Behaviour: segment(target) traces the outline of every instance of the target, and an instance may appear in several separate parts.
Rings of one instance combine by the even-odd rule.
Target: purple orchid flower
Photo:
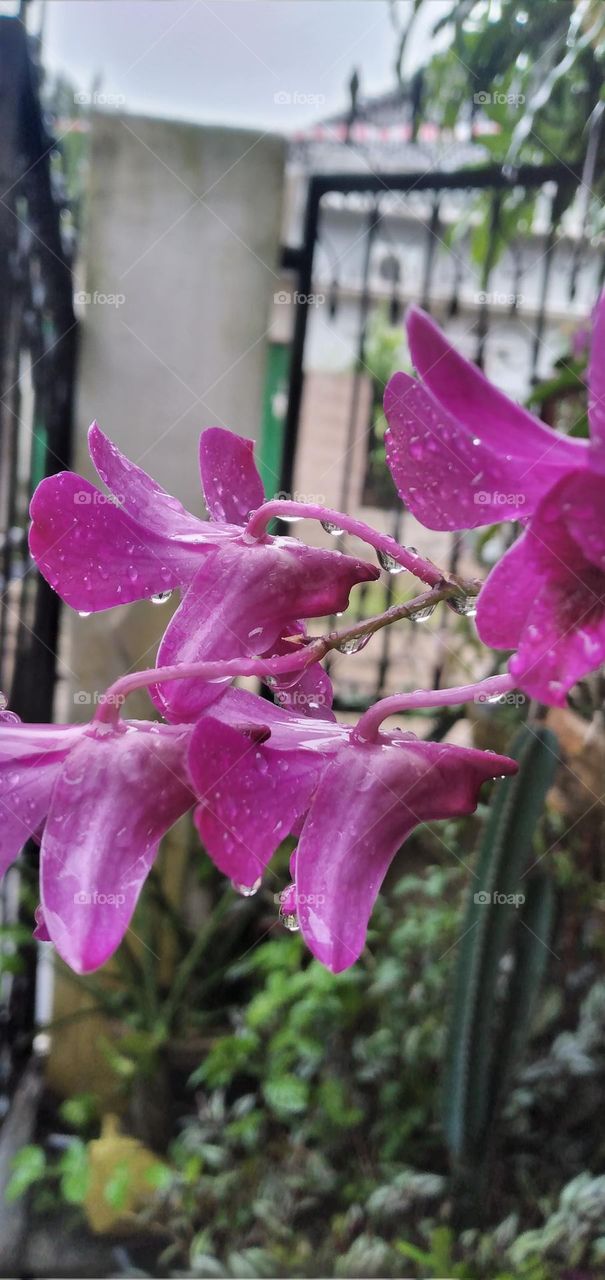
[[[121,722],[107,732],[107,726],[30,725],[1,722],[0,727],[0,875],[17,858],[28,838],[41,839],[40,868],[41,908],[36,936],[53,941],[63,959],[78,973],[88,972],[104,963],[115,950],[128,927],[143,883],[155,858],[161,837],[195,801],[186,769],[186,755],[191,729],[144,722]]]
[[[0,710],[0,877],[19,855],[28,838],[41,841],[40,864],[41,905],[36,916],[36,938],[54,942],[63,959],[77,972],[88,972],[104,963],[114,952],[129,925],[140,892],[156,856],[160,839],[181,815],[216,791],[217,808],[198,823],[206,847],[216,864],[230,872],[224,861],[225,850],[240,848],[243,858],[231,868],[237,886],[244,892],[258,880],[276,846],[289,834],[296,817],[306,809],[323,767],[341,732],[336,724],[297,717],[244,690],[227,689],[212,708],[216,754],[207,754],[203,720],[195,727],[118,720],[113,724],[39,726],[22,724],[11,712]],[[224,772],[220,743],[221,733],[254,762],[260,761],[258,793],[249,798],[253,821],[249,833],[245,822],[237,833],[230,824],[230,794],[241,786],[236,767]],[[272,770],[277,775],[282,809],[273,824],[264,825],[263,786]],[[280,743],[286,730],[297,732],[303,746],[288,755],[288,777],[274,745],[267,755],[263,740],[272,733]]]
[[[420,381],[398,372],[387,385],[384,403],[389,426],[386,439],[387,460],[400,494],[423,525],[436,529],[460,529],[520,518],[528,527],[489,575],[478,599],[477,625],[480,638],[492,648],[516,649],[508,668],[521,688],[547,704],[564,705],[566,693],[577,680],[599,666],[605,658],[605,304],[605,293],[596,307],[589,378],[590,442],[561,437],[491,385],[478,369],[456,352],[429,317],[414,308],[407,319],[410,348]]]
[[[31,503],[30,549],[39,569],[67,604],[88,613],[179,589],[186,593],[167,628],[158,653],[158,666],[268,653],[298,620],[334,614],[346,608],[352,586],[378,577],[377,568],[340,552],[310,548],[291,538],[265,535],[254,539],[245,532],[246,516],[264,502],[262,482],[253,461],[253,443],[217,427],[201,433],[200,462],[203,489],[211,520],[206,522],[190,514],[143,471],[126,459],[95,423],[88,434],[91,457],[111,496],[103,495],[85,479],[67,471],[41,481]],[[217,683],[184,680],[177,685],[155,690],[154,701],[167,719],[175,722],[192,721],[207,704],[221,695]]]
[[[254,893],[263,870],[286,834],[303,818],[294,866],[295,884],[282,894],[281,914],[288,919],[296,916],[304,938],[312,953],[335,974],[353,964],[362,952],[372,908],[392,859],[414,827],[420,823],[470,813],[476,808],[480,786],[488,779],[516,772],[517,764],[508,758],[451,744],[419,741],[414,735],[396,731],[364,742],[357,731],[333,722],[305,721],[269,707],[263,740],[252,742],[231,726],[215,719],[213,707],[193,731],[188,765],[200,800],[194,814],[197,827],[219,868],[243,888]]]

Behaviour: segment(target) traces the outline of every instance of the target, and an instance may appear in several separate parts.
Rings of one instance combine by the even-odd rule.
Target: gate
[[[495,166],[403,173],[318,173],[309,179],[302,245],[284,250],[282,264],[285,280],[294,273],[294,321],[282,455],[281,492],[360,514],[400,540],[417,544],[450,570],[472,566],[473,536],[440,535],[421,530],[398,498],[384,462],[380,407],[386,378],[384,366],[406,307],[414,301],[430,311],[456,344],[514,398],[523,401],[537,381],[552,373],[562,321],[571,329],[589,315],[603,277],[602,249],[592,243],[586,231],[590,177],[582,163],[556,163],[540,167],[522,166],[513,172]],[[354,659],[333,655],[331,671],[338,707],[359,711],[378,696],[408,687],[469,675],[446,670],[451,651],[448,629],[465,625],[443,608],[428,629],[413,624],[384,630]],[[380,583],[357,590],[357,617],[384,610],[409,587],[384,575]],[[519,216],[517,234],[498,257],[498,237],[511,209],[535,196],[537,201],[527,228]],[[473,257],[482,226],[488,231],[480,262]],[[376,319],[382,327],[384,351],[376,350]],[[342,537],[340,545],[367,554],[367,550]]]
[[[70,206],[63,186],[60,155],[56,141],[47,133],[38,92],[39,70],[24,25],[18,18],[0,17],[0,352],[0,685],[12,709],[28,722],[51,720],[57,661],[59,598],[36,572],[27,550],[28,500],[41,477],[69,466],[77,325],[73,310],[69,243],[73,238]],[[36,849],[31,845],[23,856],[21,869],[13,868],[0,884],[0,1098],[12,1087],[16,1070],[30,1051],[35,1018],[36,980],[36,946],[18,946],[24,925],[30,932],[35,893]]]

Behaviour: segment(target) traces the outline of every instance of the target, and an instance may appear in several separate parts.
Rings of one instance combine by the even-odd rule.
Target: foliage
[[[507,1073],[523,1046],[544,972],[552,918],[551,882],[535,874],[525,881],[537,825],[543,813],[546,794],[553,783],[558,756],[556,737],[547,730],[523,726],[512,752],[519,761],[518,775],[505,780],[494,799],[470,891],[459,954],[452,1011],[445,1094],[445,1130],[454,1161],[475,1182],[483,1174],[493,1140],[494,1124]],[[512,952],[513,968],[506,992],[502,992],[502,960],[507,951]]]

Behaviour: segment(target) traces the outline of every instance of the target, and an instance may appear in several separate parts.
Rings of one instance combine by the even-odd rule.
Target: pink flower
[[[40,896],[35,937],[54,942],[62,958],[78,973],[99,968],[113,953],[129,925],[138,897],[157,853],[160,839],[180,816],[198,802],[197,819],[204,843],[214,862],[244,888],[257,882],[274,850],[290,832],[297,816],[307,808],[324,766],[344,731],[334,724],[298,718],[243,690],[227,689],[213,706],[211,721],[179,726],[136,721],[118,721],[115,725],[57,726],[24,725],[4,710],[0,717],[0,875],[4,874],[30,837],[40,841]],[[283,742],[288,747],[287,768],[278,749]],[[248,778],[254,779],[254,793],[245,792]],[[224,742],[232,749],[225,759]],[[263,744],[271,736],[270,750]]]
[[[42,910],[38,917],[38,938],[46,932],[67,964],[80,973],[97,968],[113,953],[127,929],[141,889],[154,860],[161,837],[195,802],[185,764],[190,729],[142,722],[122,722],[108,731],[106,726],[34,726],[0,723],[0,784],[2,820],[0,827],[0,874],[4,873],[30,837],[41,839],[40,878]]]
[[[253,742],[236,729],[215,719],[212,709],[193,730],[189,766],[200,802],[194,813],[199,832],[221,870],[250,891],[287,832],[303,818],[295,863],[295,883],[282,902],[282,914],[289,915],[295,905],[302,933],[313,954],[335,973],[352,965],[362,951],[373,905],[392,859],[414,827],[420,823],[470,813],[475,809],[481,784],[488,779],[516,772],[517,763],[505,757],[449,744],[419,741],[412,734],[388,733],[371,742],[359,741],[348,727],[330,722],[302,721],[268,707],[264,739]]]
[[[602,664],[605,652],[605,294],[596,308],[589,379],[590,443],[559,436],[491,385],[480,371],[456,352],[431,320],[419,310],[412,310],[408,322],[410,347],[420,382],[401,372],[392,378],[385,391],[385,411],[388,421],[387,458],[399,492],[419,520],[434,529],[469,528],[506,520],[522,520],[528,528],[490,574],[478,600],[477,625],[481,639],[492,647],[517,650],[509,666],[519,686],[546,703],[564,705],[566,692],[577,680]]]
[[[179,588],[185,594],[167,629],[158,653],[158,666],[271,653],[275,644],[297,620],[334,614],[346,608],[352,585],[377,578],[377,568],[340,552],[310,548],[291,538],[265,536],[252,540],[244,530],[247,515],[264,501],[262,482],[254,464],[252,443],[217,427],[203,432],[200,442],[200,464],[205,500],[211,516],[209,523],[190,514],[138,467],[127,460],[94,423],[89,432],[89,448],[98,473],[110,492],[109,498],[75,473],[64,472],[41,481],[31,503],[30,550],[42,573],[69,606],[89,613]],[[166,718],[178,722],[193,719],[222,692],[219,684],[185,680],[155,692],[155,702]]]

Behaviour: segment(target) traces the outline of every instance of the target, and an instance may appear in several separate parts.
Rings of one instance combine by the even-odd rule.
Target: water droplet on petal
[[[338,652],[347,655],[351,655],[359,652],[366,646],[370,639],[370,634],[356,634],[348,637],[336,646]]]
[[[380,566],[384,571],[394,575],[398,574],[404,571],[405,566],[398,561],[389,553],[378,548],[377,553],[377,558]]]
[[[251,885],[246,885],[232,880],[232,888],[241,896],[247,898],[254,896],[260,888],[262,883],[262,877],[260,877]]]
[[[79,611],[79,617],[83,618],[87,618],[91,616],[91,613],[86,611]]]
[[[322,520],[320,523],[325,532],[335,537],[338,537],[342,535],[344,531],[339,526],[332,522],[327,520]]]
[[[293,913],[284,914],[280,913],[280,919],[285,929],[291,932],[296,932],[300,931],[300,926],[297,915]]]
[[[156,605],[161,605],[169,601],[172,595],[172,590],[165,591],[156,593],[151,596],[151,602]]]

